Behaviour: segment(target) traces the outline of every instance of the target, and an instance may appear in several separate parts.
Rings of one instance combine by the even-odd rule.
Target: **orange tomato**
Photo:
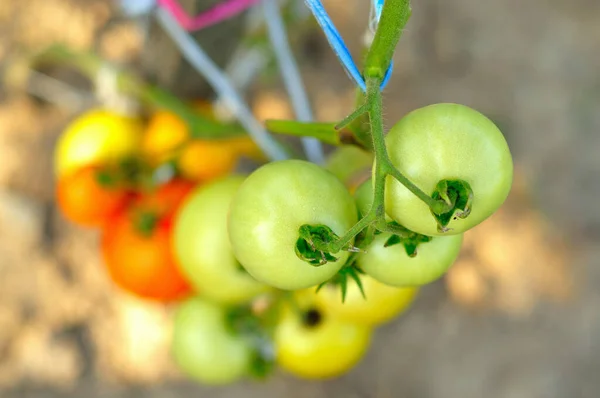
[[[183,149],[178,160],[177,165],[182,175],[191,179],[203,181],[212,179],[229,173],[233,171],[237,163],[237,156],[232,150],[220,141],[205,141],[195,140]]]
[[[157,110],[151,117],[149,121],[142,140],[142,151],[151,161],[158,162],[164,161],[173,155],[173,151],[183,144],[190,138],[190,132],[189,128],[184,121],[175,114],[166,110]],[[213,119],[212,106],[210,102],[200,100],[192,102],[192,107],[201,115]]]
[[[170,219],[175,213],[188,195],[195,187],[196,183],[192,181],[180,178],[176,178],[160,186],[154,191],[141,198],[137,203],[138,209],[154,214],[163,219]]]
[[[128,209],[117,214],[104,229],[102,239],[102,253],[111,278],[119,286],[125,290],[144,298],[167,302],[183,298],[190,294],[191,288],[180,272],[171,245],[171,234],[173,217],[178,208],[194,186],[192,182],[176,179],[162,186],[148,196],[143,197]]]
[[[172,112],[161,110],[154,113],[149,122],[142,141],[142,151],[151,163],[160,163],[172,159],[176,159],[177,165],[182,175],[187,178],[203,181],[213,179],[229,173],[235,169],[238,159],[242,156],[246,156],[257,161],[266,161],[265,157],[249,136],[240,136],[228,138],[210,140],[204,139],[192,139],[189,129],[185,122]],[[214,119],[211,104],[205,101],[193,102],[193,107],[202,115]]]
[[[58,205],[65,217],[75,223],[85,226],[96,227],[100,226],[113,214],[124,207],[133,194],[118,184],[108,170],[95,166],[86,166],[64,176],[59,179],[56,190],[56,196]]]
[[[233,172],[236,167],[238,161],[241,156],[247,156],[256,160],[263,161],[264,157],[254,142],[247,136],[216,140],[194,140],[183,149],[178,159],[177,165],[182,175],[190,179],[204,181],[213,179]]]

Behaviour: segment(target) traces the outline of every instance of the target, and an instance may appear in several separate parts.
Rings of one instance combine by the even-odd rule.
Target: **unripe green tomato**
[[[409,257],[402,242],[388,247],[383,247],[391,234],[383,233],[376,236],[372,243],[366,248],[366,252],[359,255],[356,263],[366,274],[387,285],[400,287],[421,286],[432,282],[440,278],[454,263],[460,252],[463,235],[452,235],[441,237],[433,237],[431,241],[418,244],[416,257]]]
[[[428,195],[432,195],[438,183],[442,180],[463,180],[469,184],[473,193],[472,211],[466,219],[455,218],[450,221],[447,232],[438,231],[437,223],[428,206],[399,182],[390,176],[387,177],[385,197],[385,205],[387,214],[400,224],[411,230],[424,235],[435,236],[459,234],[479,224],[497,210],[509,194],[513,176],[513,167],[512,158],[505,138],[492,121],[477,111],[463,105],[444,103],[427,106],[416,110],[403,117],[386,135],[386,145],[390,159],[396,168]]]
[[[250,175],[241,186],[235,195],[230,208],[228,227],[230,240],[236,257],[249,273],[259,281],[281,289],[296,290],[316,285],[329,279],[343,266],[348,256],[348,252],[342,251],[332,254],[339,259],[320,266],[314,266],[299,258],[296,253],[296,244],[299,238],[299,228],[303,225],[326,225],[340,237],[357,222],[357,212],[354,200],[342,183],[331,173],[314,164],[299,160],[286,160],[266,164]]]
[[[420,286],[434,281],[442,276],[455,261],[459,254],[463,238],[463,234],[434,237],[428,242],[418,243],[416,256],[410,258],[402,242],[388,247],[383,246],[392,235],[388,233],[382,233],[375,236],[374,240],[365,249],[366,253],[361,253],[357,258],[357,265],[369,275],[380,282],[392,286],[401,287]],[[354,195],[360,213],[364,215],[370,208],[373,197],[372,181],[368,180],[359,187]]]
[[[329,156],[325,166],[325,167],[343,182],[347,185],[354,185],[352,179],[354,175],[364,169],[370,170],[373,164],[373,154],[353,145],[346,145],[335,149]]]
[[[172,354],[177,365],[185,374],[202,383],[218,385],[232,383],[245,376],[249,371],[253,352],[250,344],[238,336],[233,335],[228,329],[226,323],[226,310],[214,303],[198,298],[192,298],[182,303],[176,312],[174,323],[172,346]]]
[[[244,180],[243,176],[230,176],[197,187],[188,197],[177,214],[174,225],[173,241],[175,254],[183,273],[197,292],[210,299],[226,303],[240,303],[268,290],[267,286],[257,281],[242,268],[234,256],[229,240],[227,230],[227,218],[230,204],[235,193]]]

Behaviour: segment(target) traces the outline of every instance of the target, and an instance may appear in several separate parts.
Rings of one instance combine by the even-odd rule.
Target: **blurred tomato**
[[[112,214],[125,207],[132,194],[121,185],[115,175],[109,169],[96,166],[86,166],[60,178],[56,188],[56,197],[58,206],[66,218],[80,225],[95,227],[101,226]]]
[[[260,151],[251,139],[247,136],[215,140],[194,140],[183,149],[179,157],[177,164],[179,169],[183,176],[191,179],[203,181],[210,180],[233,172],[241,156],[247,156],[256,160],[264,160]]]
[[[139,209],[157,215],[162,218],[167,220],[171,220],[175,213],[191,191],[195,188],[196,183],[192,181],[180,178],[175,178],[157,188],[152,192],[146,193],[136,204]]]
[[[207,300],[196,297],[185,301],[178,308],[175,315],[171,351],[175,362],[183,373],[204,384],[221,385],[232,383],[244,377],[249,373],[253,356],[252,344],[242,336],[232,332],[229,327],[227,309]]]
[[[176,115],[168,111],[163,110],[159,110],[152,115],[149,121],[142,140],[142,152],[153,161],[158,162],[163,161],[174,150],[188,139],[189,133],[188,127],[183,120]]]
[[[103,232],[102,243],[102,252],[111,277],[117,285],[130,292],[142,297],[162,301],[173,301],[187,296],[191,288],[180,272],[171,245],[172,219],[178,208],[194,185],[187,181],[175,180],[166,184],[148,196],[142,198],[129,208],[119,213],[108,223]]]
[[[356,282],[350,279],[347,283],[346,299],[342,302],[341,286],[332,284],[324,285],[317,293],[314,289],[310,289],[315,296],[315,301],[328,312],[342,320],[353,323],[375,326],[388,321],[401,314],[409,308],[418,292],[418,288],[410,287],[405,288],[388,286],[367,275],[360,275],[361,282],[365,296],[363,296]]]
[[[372,153],[363,150],[355,146],[346,145],[335,149],[329,156],[324,167],[331,172],[349,187],[352,193],[360,183],[365,179],[370,177],[374,159]]]
[[[59,139],[54,156],[55,173],[59,178],[64,175],[84,166],[92,164],[112,163],[121,159],[134,155],[139,149],[143,126],[139,119],[117,114],[106,110],[98,109],[93,109],[81,115],[68,126]]]
[[[190,137],[190,131],[188,125],[178,116],[174,113],[167,110],[157,110],[151,117],[145,130],[142,141],[142,151],[152,162],[162,162],[169,159],[173,155],[175,150],[186,142]],[[201,115],[214,120],[211,102],[200,100],[192,102],[192,107]]]
[[[324,379],[338,376],[348,371],[357,364],[367,351],[371,337],[371,328],[367,326],[354,324],[345,322],[320,310],[315,306],[305,306],[300,303],[298,308],[285,307],[274,332],[274,339],[277,355],[277,363],[285,370],[299,377],[311,379]]]

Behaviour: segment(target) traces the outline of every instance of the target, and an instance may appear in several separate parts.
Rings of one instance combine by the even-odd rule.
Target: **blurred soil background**
[[[137,300],[117,290],[108,281],[99,256],[98,235],[67,223],[56,210],[53,197],[52,150],[60,131],[80,111],[93,104],[93,96],[83,95],[57,105],[38,100],[22,89],[8,67],[18,54],[61,41],[76,49],[96,49],[107,59],[130,66],[183,96],[207,92],[201,78],[193,74],[168,43],[150,28],[147,45],[133,21],[106,25],[116,12],[110,2],[91,0],[1,0],[0,5],[0,70],[4,82],[0,89],[0,397],[256,397],[551,398],[600,397],[600,206],[600,3],[596,0],[413,1],[413,15],[396,53],[394,77],[386,90],[386,117],[388,126],[415,107],[437,102],[460,102],[476,108],[493,118],[502,127],[513,152],[517,172],[514,189],[505,206],[487,222],[468,233],[461,258],[445,279],[423,289],[414,307],[404,317],[378,330],[370,353],[356,369],[339,379],[325,382],[304,382],[279,373],[264,383],[249,382],[223,388],[208,388],[186,381],[173,367],[167,350],[171,309]],[[317,29],[294,41],[318,120],[340,120],[352,107],[354,89]],[[324,1],[353,51],[358,55],[368,12],[367,0],[329,0]],[[252,87],[252,104],[259,118],[292,116],[278,77],[273,76]],[[221,49],[216,55],[223,63],[235,46],[223,37],[235,34],[235,20],[229,26],[202,31],[195,36]],[[44,81],[33,80],[29,92],[53,92]],[[82,79],[77,85],[83,92],[91,87]],[[147,53],[153,48],[167,49],[163,52]]]

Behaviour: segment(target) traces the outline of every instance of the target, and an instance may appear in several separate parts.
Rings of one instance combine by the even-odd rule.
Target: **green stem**
[[[369,106],[369,115],[371,123],[371,131],[376,160],[376,174],[375,181],[377,185],[378,176],[382,176],[390,175],[401,183],[415,195],[424,202],[435,212],[440,211],[446,205],[444,202],[436,200],[429,196],[413,183],[394,166],[389,158],[385,144],[382,115],[382,97],[380,89],[381,79],[376,77],[367,78],[367,102]],[[377,200],[377,189],[375,189],[375,195]],[[383,197],[381,204],[383,208]]]
[[[357,235],[363,230],[373,223],[377,219],[375,212],[369,211],[370,212],[360,220],[341,237],[337,241],[330,244],[325,248],[328,252],[335,253],[339,252],[345,247],[349,245],[353,238]]]
[[[370,77],[377,78],[382,81],[386,71],[390,64],[397,44],[401,36],[403,30],[411,15],[410,0],[386,0],[383,7],[380,21],[372,43],[366,58],[364,72],[365,79]]]
[[[340,130],[349,125],[355,120],[364,114],[368,112],[368,104],[366,103],[362,103],[364,104],[359,105],[351,114],[347,116],[341,121],[335,125],[335,130]]]
[[[367,79],[367,90],[366,103],[371,125],[371,136],[375,155],[374,198],[369,212],[345,234],[338,240],[330,244],[328,248],[329,252],[334,253],[338,252],[348,245],[355,236],[372,224],[385,223],[385,182],[388,174],[395,178],[434,210],[446,205],[441,201],[437,201],[426,194],[394,167],[389,158],[385,144],[382,111],[382,98],[380,87],[382,78],[372,77]]]
[[[313,137],[325,143],[337,146],[341,144],[339,135],[335,128],[335,124],[327,122],[304,122],[292,120],[280,120],[270,119],[265,121],[265,126],[271,133],[290,135],[300,137]]]

